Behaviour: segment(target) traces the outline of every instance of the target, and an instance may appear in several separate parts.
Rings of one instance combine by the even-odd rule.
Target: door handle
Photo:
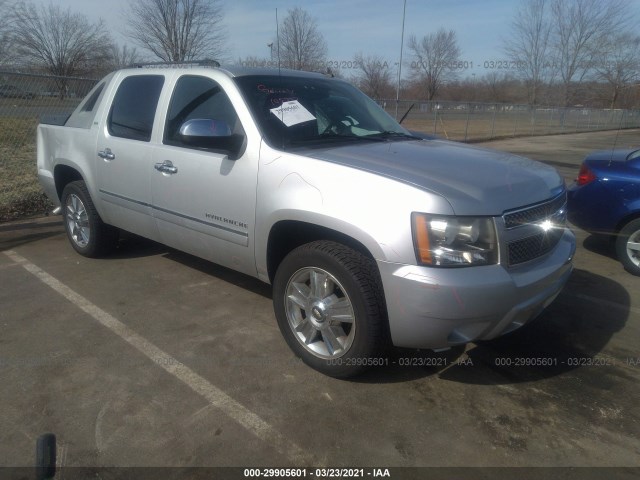
[[[177,166],[176,168],[171,161],[167,160],[165,161],[160,163],[156,163],[154,167],[157,170],[163,173],[170,174],[174,174],[178,172]]]
[[[110,161],[115,159],[115,154],[113,154],[110,148],[106,148],[103,150],[98,152],[98,156],[106,160]]]

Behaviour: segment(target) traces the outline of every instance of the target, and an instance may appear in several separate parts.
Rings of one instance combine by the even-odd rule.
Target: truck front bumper
[[[557,297],[572,272],[572,261],[575,251],[575,237],[570,230],[566,229],[555,249],[541,258],[513,268],[498,265],[458,268],[439,268],[397,264],[378,261],[386,298],[391,336],[394,345],[401,347],[440,349],[473,341],[491,339],[519,328],[536,317]]]

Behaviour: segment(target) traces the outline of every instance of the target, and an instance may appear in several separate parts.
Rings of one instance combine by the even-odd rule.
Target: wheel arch
[[[53,174],[54,174],[54,180],[57,194],[60,201],[62,198],[62,193],[66,185],[71,182],[80,180],[85,181],[82,175],[78,169],[68,165],[63,164],[59,164],[55,166]]]
[[[375,261],[375,257],[367,247],[360,241],[348,235],[333,229],[315,224],[296,220],[281,220],[274,224],[269,232],[267,244],[267,268],[269,281],[273,282],[277,268],[286,255],[297,247],[314,241],[321,240],[335,241],[359,252],[369,258]]]
[[[640,219],[640,210],[635,211],[631,212],[624,217],[616,224],[615,232],[616,236],[622,229],[627,224],[637,219]]]

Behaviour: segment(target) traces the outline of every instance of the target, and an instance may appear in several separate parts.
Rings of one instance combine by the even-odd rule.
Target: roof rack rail
[[[190,60],[171,62],[151,62],[135,63],[130,65],[129,68],[162,68],[160,67],[179,68],[207,67],[216,68],[221,66],[219,61],[211,59],[203,59],[201,60]]]

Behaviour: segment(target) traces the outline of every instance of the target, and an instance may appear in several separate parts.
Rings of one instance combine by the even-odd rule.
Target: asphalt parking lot
[[[375,368],[353,381],[326,378],[296,360],[280,335],[273,314],[269,285],[151,242],[130,237],[111,258],[96,260],[79,257],[68,244],[58,216],[0,225],[0,406],[0,466],[32,466],[36,437],[49,431],[57,434],[59,466],[183,466],[468,467],[639,467],[640,454],[640,347],[640,278],[625,273],[608,243],[576,229],[578,247],[573,274],[565,290],[537,321],[504,338],[443,353],[396,351],[388,366]],[[580,161],[589,150],[640,144],[640,130],[493,141],[484,145],[551,162],[568,180],[576,176]]]

